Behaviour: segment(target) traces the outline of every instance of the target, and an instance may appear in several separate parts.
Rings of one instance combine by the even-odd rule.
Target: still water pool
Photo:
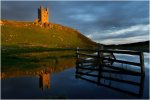
[[[5,74],[1,78],[1,98],[4,99],[38,99],[36,98],[43,99],[51,99],[55,98],[60,99],[60,98],[67,99],[118,99],[116,98],[123,99],[129,99],[129,98],[133,99],[137,99],[141,98],[148,99],[149,97],[149,53],[145,53],[144,55],[145,71],[144,85],[143,90],[143,94],[141,97],[135,96],[106,87],[105,87],[101,85],[94,84],[90,82],[80,79],[76,79],[75,76],[75,67],[66,67],[65,69],[61,69],[54,72],[47,68],[29,71],[25,71],[19,72],[21,71],[2,73]],[[113,83],[116,86],[126,90],[131,90],[134,92],[139,91],[139,87],[136,88],[127,84]],[[124,59],[133,60],[133,56],[129,57],[124,57]],[[65,64],[59,64],[59,59],[56,63],[60,66],[68,66]],[[115,55],[119,58],[122,58],[118,55]],[[126,78],[130,78],[130,76],[126,76]],[[135,61],[137,59],[135,58],[134,58]],[[67,62],[68,63],[71,61]],[[48,71],[45,70],[47,69]]]

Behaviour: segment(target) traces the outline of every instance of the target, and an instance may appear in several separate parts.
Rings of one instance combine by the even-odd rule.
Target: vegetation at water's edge
[[[10,47],[11,46],[7,47],[2,47],[2,55],[1,53],[2,60],[1,58],[2,64],[1,62],[2,68],[1,66],[2,72],[12,71],[21,70],[29,70],[38,69],[44,67],[48,67],[55,68],[56,70],[56,71],[66,67],[73,67],[75,63],[75,58],[74,60],[75,54],[75,50],[71,49],[55,49],[40,47],[36,47],[29,49],[31,48],[25,47],[20,48],[15,46]],[[61,68],[56,67],[58,66],[61,66]],[[67,58],[71,58],[68,60],[67,62]]]

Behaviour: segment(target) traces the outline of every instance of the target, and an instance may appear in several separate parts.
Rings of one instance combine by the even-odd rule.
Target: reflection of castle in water
[[[46,72],[43,72],[43,73],[39,75],[39,89],[40,87],[43,91],[45,88],[48,88],[49,90],[50,86],[50,73]]]
[[[12,78],[19,76],[19,77],[24,76],[22,77],[27,76],[35,76],[39,78],[39,89],[40,87],[43,91],[45,88],[48,88],[49,90],[50,86],[50,75],[52,71],[51,69],[46,69],[42,70],[34,72],[30,72],[16,73],[18,72],[11,74],[13,73],[8,74],[10,73],[1,73],[1,78],[0,76],[1,79]]]

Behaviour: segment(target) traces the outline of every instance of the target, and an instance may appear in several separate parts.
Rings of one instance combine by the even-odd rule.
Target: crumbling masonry
[[[38,19],[35,19],[34,23],[35,21],[35,24],[45,24],[49,22],[48,19],[49,15],[49,11],[48,8],[44,9],[43,6],[40,6],[39,10],[38,8]]]

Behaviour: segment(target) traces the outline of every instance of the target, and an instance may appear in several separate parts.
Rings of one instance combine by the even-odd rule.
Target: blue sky
[[[55,23],[60,24],[71,27],[78,30],[79,31],[83,34],[91,39],[96,42],[107,44],[120,44],[136,42],[149,40],[149,2],[147,1],[1,1],[1,19],[13,20],[26,21],[35,21],[33,20],[37,18],[37,10],[40,6],[42,4],[45,8],[48,7],[49,9],[50,16],[49,17],[49,21]]]

